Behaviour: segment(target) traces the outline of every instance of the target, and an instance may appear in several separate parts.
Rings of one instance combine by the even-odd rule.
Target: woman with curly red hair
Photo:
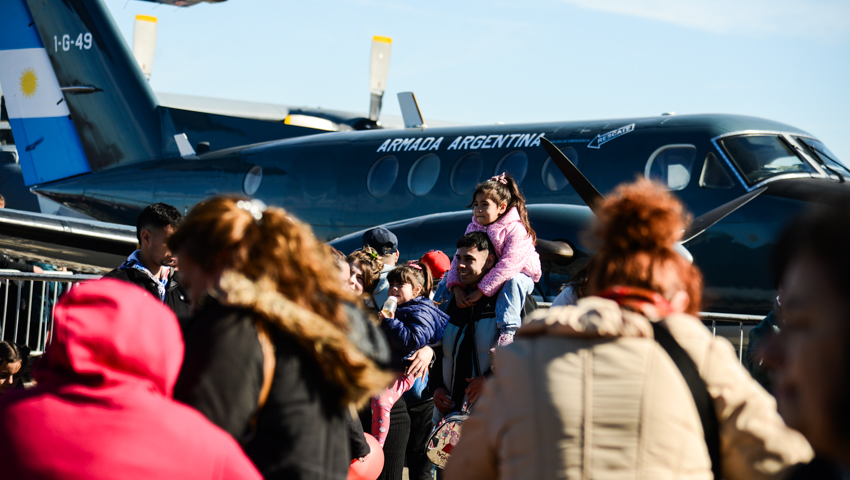
[[[463,436],[447,466],[446,479],[590,478],[603,477],[678,479],[765,479],[783,473],[787,468],[812,456],[810,447],[799,433],[786,427],[776,411],[775,400],[742,368],[729,341],[714,337],[694,315],[699,311],[702,285],[700,271],[673,250],[689,221],[679,201],[662,186],[643,179],[619,187],[599,206],[599,219],[593,231],[600,245],[589,271],[588,294],[576,306],[558,307],[540,313],[518,331],[514,344],[496,351],[494,375],[464,426]]]

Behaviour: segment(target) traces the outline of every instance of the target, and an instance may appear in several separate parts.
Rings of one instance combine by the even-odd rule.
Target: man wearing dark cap
[[[388,272],[394,268],[399,258],[398,243],[397,236],[385,228],[381,227],[377,227],[364,233],[363,238],[363,245],[375,249],[382,258],[384,266],[377,286],[373,294],[377,304],[375,308],[380,308],[387,299],[389,286],[387,279],[386,279]]]

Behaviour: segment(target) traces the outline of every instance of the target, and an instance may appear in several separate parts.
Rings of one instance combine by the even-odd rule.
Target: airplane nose
[[[773,181],[767,184],[768,187],[764,195],[786,198],[805,202],[816,203],[840,207],[844,207],[850,203],[850,183],[823,178],[787,178]]]

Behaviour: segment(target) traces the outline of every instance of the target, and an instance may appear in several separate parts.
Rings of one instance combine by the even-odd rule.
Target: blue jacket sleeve
[[[403,354],[405,356],[429,344],[429,339],[434,337],[435,333],[433,322],[424,321],[416,315],[406,315],[404,318],[405,322],[398,318],[387,318],[382,321],[381,326],[386,335],[392,349]]]

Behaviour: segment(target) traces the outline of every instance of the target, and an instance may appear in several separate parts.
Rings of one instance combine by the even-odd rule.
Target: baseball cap
[[[435,279],[441,279],[451,266],[451,262],[447,255],[443,252],[438,250],[431,250],[421,257],[420,262],[426,265]]]
[[[381,255],[386,255],[394,253],[398,250],[398,241],[396,235],[385,228],[381,227],[377,227],[364,233],[363,238],[363,244],[364,246],[368,245],[374,249]]]

